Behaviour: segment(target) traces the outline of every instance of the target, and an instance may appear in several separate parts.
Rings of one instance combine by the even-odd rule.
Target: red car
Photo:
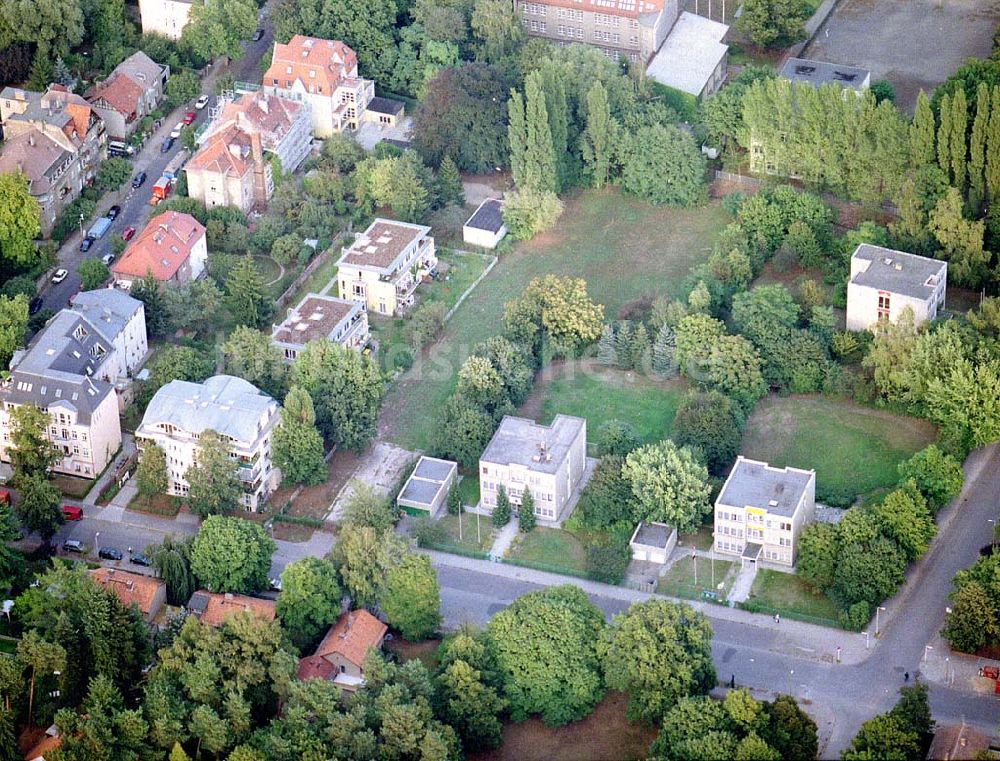
[[[65,519],[69,521],[78,521],[83,519],[83,509],[77,506],[67,505],[62,505],[62,511]]]
[[[128,226],[123,230],[122,237],[123,241],[129,241],[136,233],[136,228],[133,226]]]
[[[190,125],[195,121],[196,117],[196,111],[188,111],[185,115],[182,121],[184,125]]]

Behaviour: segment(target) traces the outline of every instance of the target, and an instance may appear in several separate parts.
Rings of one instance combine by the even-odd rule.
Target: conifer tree
[[[632,358],[631,354],[632,344],[632,326],[630,321],[622,320],[616,326],[616,344],[617,364],[620,369],[629,369],[632,365]]]
[[[525,132],[526,136],[524,160],[524,182],[518,184],[519,189],[528,189],[543,193],[554,193],[557,188],[556,162],[541,72],[536,71],[528,76],[525,83]]]
[[[640,322],[633,332],[631,342],[630,361],[630,365],[634,370],[642,371],[650,365],[651,359],[651,348],[649,336],[645,324]]]
[[[464,191],[460,174],[457,166],[450,155],[446,155],[442,161],[437,173],[437,192],[442,205],[463,205],[465,201]]]
[[[597,359],[600,364],[611,366],[617,365],[618,361],[616,346],[616,338],[613,324],[609,323],[604,326],[601,337],[598,342],[597,353]]]
[[[512,90],[508,105],[508,136],[510,151],[510,163],[512,176],[515,183],[519,188],[524,186],[525,180],[525,163],[526,143],[525,110],[523,97],[519,91]]]
[[[952,186],[964,193],[967,180],[967,161],[968,153],[967,149],[968,109],[967,101],[964,90],[960,87],[956,89],[955,93],[952,99],[952,119],[950,139]]]
[[[497,488],[496,506],[494,508],[492,515],[492,521],[495,527],[501,528],[507,525],[511,518],[511,505],[503,484],[499,484]]]
[[[909,130],[912,165],[917,169],[924,167],[934,162],[935,121],[929,100],[922,89],[918,95],[914,117]]]
[[[986,130],[986,157],[985,176],[986,196],[991,203],[997,202],[1000,198],[1000,85],[994,85],[991,96],[991,107]]]
[[[653,347],[652,364],[653,371],[663,377],[668,378],[677,376],[679,372],[678,364],[675,358],[676,340],[673,328],[665,325],[659,332]]]
[[[536,525],[536,517],[534,513],[534,501],[533,496],[530,490],[526,489],[523,494],[521,504],[518,513],[519,530],[524,533],[532,531]]]
[[[938,164],[949,180],[951,176],[951,149],[950,145],[952,129],[952,117],[951,98],[949,94],[945,94],[942,98],[939,105],[939,121],[937,137],[937,156]]]

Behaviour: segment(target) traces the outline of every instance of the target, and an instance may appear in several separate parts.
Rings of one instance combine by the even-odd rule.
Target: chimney
[[[35,146],[35,139],[34,134],[29,134],[28,141],[27,141],[29,146]]]
[[[240,159],[242,158],[242,150],[240,145],[236,143],[231,143],[227,146],[229,151],[235,158]]]

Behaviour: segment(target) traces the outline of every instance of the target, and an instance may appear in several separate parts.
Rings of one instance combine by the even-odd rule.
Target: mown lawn
[[[587,437],[590,442],[598,442],[600,427],[610,419],[620,419],[632,425],[643,443],[658,441],[669,436],[678,406],[688,384],[680,379],[663,382],[635,373],[605,367],[591,361],[556,363],[540,375],[530,396],[520,410],[520,414],[547,424],[559,413],[582,417],[587,420]]]
[[[769,569],[760,569],[753,583],[748,601],[764,605],[781,613],[806,619],[820,619],[816,622],[836,625],[839,614],[839,610],[835,603],[825,595],[815,593],[795,575]]]
[[[776,467],[790,466],[817,470],[817,501],[837,506],[848,506],[856,497],[878,489],[892,486],[898,482],[897,464],[935,440],[935,427],[926,421],[862,406],[841,397],[809,395],[794,395],[785,397],[770,397],[759,402],[746,427],[740,452],[747,457],[765,461]]]
[[[461,478],[458,485],[458,489],[463,505],[474,506],[478,504],[480,500],[480,484],[478,475],[466,475]]]
[[[503,257],[491,273],[470,296],[449,323],[439,344],[394,384],[387,395],[380,424],[380,436],[411,449],[428,449],[433,443],[443,403],[452,390],[459,367],[475,344],[499,332],[504,303],[518,295],[532,279],[546,274],[571,275],[586,279],[591,296],[605,307],[606,316],[613,317],[629,303],[677,292],[692,266],[706,259],[719,232],[731,219],[718,202],[691,209],[656,208],[611,189],[583,192],[567,199],[565,212],[555,229],[524,243]]]
[[[682,558],[675,562],[664,576],[660,579],[656,590],[662,594],[685,598],[699,597],[703,591],[715,591],[721,599],[725,599],[735,577],[726,579],[733,565],[733,561],[707,558],[699,556],[693,560],[689,557]]]
[[[488,552],[492,544],[494,536],[494,528],[489,516],[478,515],[479,528],[478,535],[481,539],[477,540],[477,515],[473,513],[463,513],[460,517],[444,513],[438,520],[439,525],[445,529],[450,542],[458,547],[473,551]],[[459,528],[459,518],[461,518],[461,540]]]
[[[537,527],[529,533],[518,535],[510,549],[508,554],[511,559],[528,563],[550,566],[555,570],[562,568],[582,574],[586,571],[585,561],[586,553],[583,545],[575,535],[565,530],[541,527]]]

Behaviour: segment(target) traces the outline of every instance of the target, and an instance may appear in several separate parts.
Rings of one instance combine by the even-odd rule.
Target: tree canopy
[[[241,519],[212,515],[204,520],[194,540],[191,551],[191,569],[198,581],[208,589],[215,592],[249,593],[267,587],[270,562],[277,545],[267,535],[261,526]]]

